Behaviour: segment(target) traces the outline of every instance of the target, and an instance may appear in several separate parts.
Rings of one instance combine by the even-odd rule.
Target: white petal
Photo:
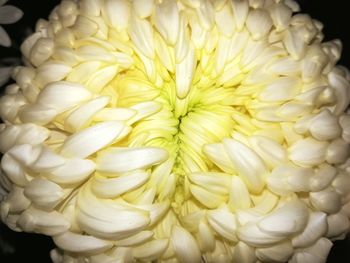
[[[327,216],[325,213],[321,212],[312,212],[314,213],[310,213],[309,219],[307,224],[303,232],[296,236],[292,239],[292,243],[294,247],[306,247],[311,245],[315,242],[326,233],[327,229],[327,222],[326,220]]]
[[[1,162],[1,168],[4,172],[7,177],[16,185],[24,187],[26,185],[27,181],[25,174],[24,168],[12,157],[8,154],[6,154],[2,157]]]
[[[24,231],[28,232],[32,232],[39,233],[47,235],[56,235],[65,232],[70,228],[70,224],[66,218],[60,213],[56,211],[48,212],[34,208],[35,207],[30,207],[24,212],[23,212],[18,220],[18,224]]]
[[[262,9],[254,9],[256,10],[251,10],[248,15],[246,23],[247,28],[251,34],[254,40],[258,40],[266,36],[269,32],[272,26],[272,21],[270,16],[268,12]]]
[[[324,189],[330,185],[335,177],[337,173],[337,169],[334,167],[328,164],[324,164],[320,165],[318,170],[314,173],[316,174],[310,178],[310,189],[314,192],[320,191]]]
[[[79,225],[84,231],[97,237],[112,239],[121,239],[133,235],[146,228],[150,222],[149,213],[144,210],[133,208],[129,206],[121,205],[116,203],[112,200],[97,199],[88,189],[85,185],[85,188],[80,191],[77,204],[78,208],[76,214]]]
[[[55,82],[48,85],[41,91],[38,98],[37,103],[47,106],[51,107],[59,112],[63,112],[73,107],[82,102],[91,98],[91,93],[85,88],[79,84],[63,81]]]
[[[54,51],[54,46],[55,44],[53,40],[49,38],[41,38],[36,42],[32,48],[30,55],[30,60],[33,65],[38,66],[40,65],[50,58]]]
[[[103,13],[105,16],[110,25],[115,28],[119,31],[124,29],[128,27],[129,20],[130,16],[130,5],[128,1],[120,0],[109,0],[105,1],[105,2],[103,10],[102,8]]]
[[[52,82],[60,81],[64,79],[72,69],[70,66],[63,63],[53,62],[49,62],[51,63],[46,63],[40,66],[37,70],[37,74],[35,78],[35,79],[40,85],[44,86],[49,83]]]
[[[97,170],[109,173],[120,173],[127,172],[133,170],[140,169],[144,169],[164,161],[168,158],[168,153],[164,150],[159,148],[147,147],[142,148],[111,148],[100,153],[99,154],[96,160],[97,164]]]
[[[258,155],[252,150],[245,145],[238,141],[231,139],[224,139],[224,145],[227,152],[231,160],[235,166],[239,174],[248,187],[248,189],[254,192],[260,192],[264,186],[264,182],[263,178],[267,173],[267,169],[265,165]]]
[[[168,43],[168,44],[173,45],[177,42],[178,34],[180,24],[179,21],[180,20],[179,16],[179,12],[176,1],[164,1],[156,5],[155,14],[155,25],[156,27],[163,37]]]
[[[242,30],[246,21],[248,14],[249,10],[249,6],[248,1],[231,1],[233,12],[236,23],[238,30]]]
[[[215,237],[207,223],[205,223],[201,221],[198,226],[198,241],[201,251],[213,251],[215,247]]]
[[[196,58],[195,53],[193,48],[192,46],[187,53],[186,57],[180,63],[176,64],[176,90],[177,96],[181,99],[186,97],[190,90],[195,71],[196,63]]]
[[[207,189],[208,191],[213,192],[219,194],[228,194],[228,189],[230,182],[230,175],[212,172],[213,173],[208,173],[196,172],[198,173],[193,173],[187,175],[191,182],[192,182]]]
[[[239,240],[243,241],[249,245],[256,247],[263,247],[270,246],[279,242],[286,238],[282,236],[277,236],[269,234],[260,230],[258,226],[254,223],[248,223],[238,229],[237,233]]]
[[[341,139],[336,139],[330,143],[327,149],[326,156],[326,161],[330,164],[340,164],[345,162],[348,158],[350,153],[350,149],[349,145],[345,140]]]
[[[155,54],[154,46],[153,31],[151,24],[146,20],[145,19],[141,19],[134,15],[131,16],[131,21],[129,29],[129,33],[132,41],[135,46],[142,54],[151,59],[153,59],[153,58]]]
[[[128,134],[131,130],[129,127],[125,126],[123,122],[112,121],[100,123],[74,134],[67,138],[63,145],[61,150],[61,154],[68,157],[72,157],[85,158],[91,155],[105,147],[122,138]]]
[[[15,146],[10,149],[7,153],[23,166],[29,166],[38,159],[39,156],[41,152],[41,147],[36,147],[29,144],[21,144]]]
[[[318,114],[310,121],[309,128],[312,135],[316,139],[321,141],[334,139],[340,136],[341,134],[341,127],[338,121],[338,118],[334,115],[328,110],[323,110],[322,112]]]
[[[133,248],[132,252],[134,257],[141,260],[147,261],[151,261],[159,259],[163,253],[164,253],[168,246],[169,240],[167,239],[156,239],[158,240],[154,240]]]
[[[177,258],[180,262],[187,263],[200,263],[201,261],[201,254],[196,241],[192,235],[186,230],[180,226],[174,225],[172,229],[171,240],[171,242]]]
[[[150,175],[149,173],[141,171],[136,171],[127,173],[119,177],[113,178],[107,178],[100,176],[95,176],[91,184],[92,189],[95,194],[100,197],[105,198],[111,198],[116,197],[122,194],[135,189],[147,182]]]
[[[56,206],[63,198],[64,193],[62,188],[58,185],[50,181],[43,179],[39,178],[35,178],[27,184],[25,188],[24,193],[31,201],[40,207],[47,208],[52,208]]]
[[[96,113],[102,109],[108,104],[110,100],[110,96],[102,96],[96,98],[81,106],[70,114],[65,120],[65,126],[70,130],[75,131],[80,130],[83,126],[87,124]]]
[[[235,173],[235,169],[228,155],[227,154],[223,144],[208,144],[203,146],[203,151],[208,157],[212,162],[225,172],[231,174]]]
[[[235,262],[246,263],[255,263],[257,259],[255,255],[255,250],[253,247],[249,246],[243,242],[238,242],[234,250],[233,259]]]
[[[226,201],[227,197],[217,194],[211,192],[199,186],[195,185],[190,185],[190,191],[196,200],[197,200],[203,205],[206,207],[213,209],[216,208],[224,202]]]
[[[50,172],[45,174],[45,176],[54,182],[61,184],[72,184],[80,182],[86,179],[89,175],[93,173],[95,169],[95,164],[94,162],[90,160],[76,159],[72,158],[74,159],[68,159],[65,164]]]
[[[264,262],[287,262],[293,253],[293,247],[290,241],[287,241],[270,247],[264,248],[260,248],[256,250],[256,254],[259,259]]]
[[[38,172],[42,172],[49,171],[65,164],[67,160],[47,147],[42,147],[41,152],[39,156],[36,161],[32,164],[31,165],[31,169]]]
[[[6,6],[1,6],[0,11],[0,24],[11,24],[17,22],[23,16],[23,12],[18,8],[14,6],[8,5],[4,5]]]
[[[94,115],[93,118],[96,121],[126,121],[130,119],[136,115],[136,111],[128,108],[105,108],[101,110]]]
[[[235,242],[237,241],[236,232],[236,220],[235,215],[224,209],[218,209],[216,210],[212,210],[208,211],[207,218],[210,225],[219,235],[231,241]]]
[[[336,238],[339,236],[348,232],[350,224],[349,220],[346,215],[345,215],[342,213],[336,213],[338,214],[333,214],[328,216],[327,218],[327,222],[328,228],[326,236],[329,238]]]
[[[289,262],[292,263],[305,263],[309,262],[318,263],[322,263],[326,262],[329,252],[333,244],[331,241],[326,238],[320,238],[318,241],[311,246],[300,250],[296,252],[290,260]]]
[[[130,237],[116,241],[116,245],[122,247],[129,246],[133,246],[141,244],[150,239],[151,239],[154,234],[153,231],[142,231]]]
[[[6,47],[10,47],[11,45],[11,40],[7,33],[3,28],[3,27],[0,26],[0,45]]]
[[[81,39],[89,37],[95,35],[98,30],[98,24],[96,23],[92,20],[85,16],[79,15],[76,19],[74,24],[75,25],[71,27],[71,29],[77,39]]]
[[[292,99],[299,93],[301,87],[301,83],[300,79],[293,77],[281,77],[276,80],[267,86],[264,90],[259,96],[260,99],[264,101],[280,101]]]
[[[45,125],[52,121],[59,113],[58,111],[48,106],[39,104],[32,104],[30,105],[22,106],[18,114],[20,119],[24,123],[32,123],[40,125]]]
[[[305,205],[298,201],[290,201],[280,208],[274,211],[269,215],[266,216],[263,220],[258,223],[258,227],[263,231],[269,234],[276,236],[282,236],[286,237],[299,232],[303,230],[306,225],[309,216],[308,211]]]
[[[129,108],[137,112],[136,115],[131,118],[128,122],[128,124],[132,125],[131,124],[149,116],[150,116],[160,111],[162,107],[159,103],[152,101],[148,101],[150,102],[145,102],[139,103]]]
[[[328,148],[328,143],[323,141],[318,141],[309,137],[310,138],[303,139],[296,142],[288,149],[289,153],[289,158],[295,163],[302,166],[311,166],[315,165],[320,164],[325,161],[327,146]]]
[[[101,93],[101,92],[114,78],[118,71],[118,66],[114,65],[113,66],[109,66],[101,69],[93,73],[89,78],[86,83],[86,87],[92,92],[96,94]]]
[[[107,250],[113,246],[113,242],[111,241],[103,240],[92,236],[73,233],[74,232],[66,232],[64,233],[53,237],[53,240],[56,245],[63,250],[75,253],[80,253],[84,254],[85,253],[94,254],[101,253]]]
[[[255,150],[266,163],[270,168],[277,166],[286,162],[287,162],[287,153],[284,147],[283,147],[278,143],[276,141],[264,136],[253,136],[249,138],[249,140],[254,150]]]
[[[220,11],[215,13],[215,18],[216,24],[218,28],[223,35],[227,37],[232,37],[235,30],[234,18],[231,7],[229,4],[226,4]],[[217,2],[216,0],[214,3],[214,5],[216,1]]]
[[[154,0],[135,0],[132,2],[134,10],[139,17],[141,18],[145,18],[151,15],[153,11],[154,7]]]
[[[230,192],[229,206],[233,209],[235,210],[240,209],[245,209],[250,207],[251,205],[250,194],[246,186],[242,180],[237,176],[233,176],[231,185]]]
[[[281,2],[271,6],[269,12],[270,10],[270,14],[277,31],[281,31],[288,27],[289,23],[291,19],[292,14],[292,10],[286,5]]]
[[[331,189],[326,189],[322,191],[318,192],[311,192],[309,197],[312,205],[319,210],[330,214],[338,212],[341,208],[341,202],[340,195],[330,188]]]
[[[82,0],[80,4],[80,9],[83,14],[91,16],[99,16],[101,9],[101,5],[99,0]]]

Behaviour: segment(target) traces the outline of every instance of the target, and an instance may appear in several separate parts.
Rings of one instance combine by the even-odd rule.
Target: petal
[[[171,242],[173,246],[176,256],[180,262],[187,263],[200,263],[201,261],[201,254],[196,241],[192,235],[186,230],[180,226],[174,225],[172,229],[171,238]]]
[[[11,24],[16,22],[23,17],[23,12],[18,8],[14,6],[8,5],[4,6],[3,5],[0,9],[0,24]]]
[[[55,207],[63,198],[64,194],[63,189],[58,185],[50,181],[43,179],[39,178],[35,178],[27,184],[25,188],[24,193],[32,202],[41,207],[48,209]]]
[[[113,242],[111,241],[103,240],[92,236],[73,233],[74,232],[66,232],[59,235],[53,236],[53,240],[56,245],[63,250],[75,253],[85,253],[94,254],[101,253],[107,250],[113,246]]]
[[[33,207],[30,207],[22,213],[18,220],[18,224],[24,231],[28,232],[32,232],[39,233],[52,236],[66,232],[70,228],[70,224],[66,218],[60,213],[56,211],[47,212],[42,210],[37,209]]]
[[[97,196],[104,198],[111,198],[116,197],[122,194],[135,189],[146,183],[149,178],[150,174],[146,172],[140,171],[132,171],[134,172],[127,173],[115,178],[107,178],[100,176],[95,176],[91,184],[92,190]]]
[[[267,169],[265,165],[259,156],[252,150],[245,145],[238,141],[231,139],[224,139],[223,142],[226,150],[231,160],[235,166],[239,174],[248,187],[248,189],[254,192],[260,192],[264,185],[264,177],[267,173]]]
[[[168,153],[164,150],[159,148],[151,147],[145,147],[143,148],[111,148],[99,153],[96,160],[97,164],[97,170],[108,173],[121,173],[130,171],[138,169],[144,169],[164,161],[168,158]]]
[[[68,137],[64,143],[61,150],[61,154],[68,157],[72,157],[85,158],[91,155],[105,147],[124,137],[129,133],[131,129],[122,122],[114,121],[110,121],[97,124],[91,127],[85,129]]]
[[[58,81],[60,82],[55,82],[48,85],[42,90],[37,100],[37,103],[43,105],[48,106],[55,109],[59,112],[63,112],[73,107],[82,102],[91,98],[91,93],[84,87],[79,84],[63,81]]]
[[[6,47],[10,47],[11,45],[11,40],[8,35],[6,31],[0,26],[0,45]]]
[[[132,251],[134,257],[138,259],[146,261],[150,261],[155,260],[160,258],[167,248],[169,243],[169,239],[158,239],[146,243],[139,246],[134,247]]]
[[[218,210],[214,210],[208,211],[207,216],[208,221],[211,227],[221,236],[231,241],[235,242],[237,241],[236,232],[236,227],[237,229],[235,215],[224,209],[216,209]]]
[[[76,159],[68,159],[65,164],[61,166],[54,170],[44,174],[44,176],[55,182],[59,184],[73,184],[78,183],[86,179],[94,172],[95,168],[95,164],[92,160]]]
[[[258,223],[258,227],[263,231],[269,234],[276,236],[284,236],[286,237],[299,232],[305,228],[308,218],[308,211],[305,205],[298,201],[292,201],[287,203],[283,206],[274,211],[269,215],[266,216],[263,220]]]
[[[78,224],[86,232],[97,237],[111,239],[121,239],[129,237],[145,229],[149,225],[150,221],[149,213],[147,211],[116,203],[110,200],[97,199],[89,190],[87,185],[79,193],[77,205],[78,209],[76,213]]]

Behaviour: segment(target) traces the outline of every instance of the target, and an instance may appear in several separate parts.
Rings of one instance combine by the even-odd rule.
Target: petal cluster
[[[323,43],[322,24],[299,11],[299,6],[292,0],[132,0],[64,0],[51,13],[48,20],[39,20],[35,31],[21,46],[25,66],[17,67],[12,74],[16,83],[8,86],[0,101],[0,115],[4,122],[0,128],[0,150],[2,154],[0,183],[5,190],[0,207],[1,220],[14,230],[38,233],[51,236],[58,248],[50,252],[53,262],[162,262],[166,263],[227,262],[247,263],[270,262],[325,262],[333,241],[344,238],[349,229],[350,207],[350,117],[347,110],[350,99],[350,72],[337,64],[342,47],[338,40]]]

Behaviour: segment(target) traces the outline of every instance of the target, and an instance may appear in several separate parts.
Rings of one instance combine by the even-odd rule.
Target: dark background
[[[301,0],[297,1],[300,5],[303,13],[307,13],[324,24],[324,28],[325,40],[330,40],[338,38],[342,40],[343,44],[343,54],[340,63],[350,69],[350,15],[348,7],[348,1],[340,0]],[[0,250],[0,263],[12,263],[23,262],[24,257],[26,262],[46,263],[50,263],[49,252],[54,246],[50,238],[39,235],[13,232],[3,225],[0,224],[0,247],[4,240],[12,246],[3,251]],[[61,1],[58,0],[10,0],[8,4],[15,5],[24,11],[24,16],[19,22],[13,25],[4,25],[5,29],[13,40],[13,47],[7,49],[0,47],[0,59],[13,56],[19,56],[18,47],[23,40],[23,36],[27,34],[34,29],[35,23],[39,18],[47,18],[49,11]],[[335,242],[328,259],[327,263],[346,263],[350,262],[350,238],[344,240]],[[11,250],[15,247],[15,253]]]

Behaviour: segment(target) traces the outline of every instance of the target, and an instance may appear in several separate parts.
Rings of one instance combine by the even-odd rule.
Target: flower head
[[[0,128],[0,151],[4,154],[1,164],[9,194],[1,204],[1,219],[13,229],[50,235],[58,247],[51,255],[54,262],[151,262],[324,262],[334,239],[343,238],[349,227],[350,205],[349,153],[350,131],[350,117],[346,110],[349,103],[349,71],[337,65],[342,45],[337,41],[322,43],[322,24],[303,14],[293,14],[300,9],[294,0],[266,1],[166,0],[160,1],[138,0],[65,0],[53,10],[48,21],[40,19],[35,32],[21,46],[26,66],[18,67],[13,74],[17,84],[8,86],[0,104],[0,114],[5,123]]]

